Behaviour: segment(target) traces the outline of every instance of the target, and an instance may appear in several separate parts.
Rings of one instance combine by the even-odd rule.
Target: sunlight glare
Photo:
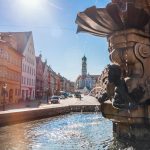
[[[15,17],[17,21],[17,22],[21,20],[22,21],[27,23],[25,24],[34,24],[32,25],[39,24],[43,24],[43,22],[47,23],[51,20],[52,20],[54,12],[52,9],[51,10],[48,4],[49,1],[47,0],[15,0],[16,2],[17,10],[16,8],[17,14],[17,18]]]
[[[41,1],[42,0],[20,0],[21,5],[26,8],[30,9],[34,9],[35,8],[40,7]]]

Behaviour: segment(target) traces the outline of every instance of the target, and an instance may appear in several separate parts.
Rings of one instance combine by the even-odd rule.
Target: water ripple
[[[100,113],[76,113],[74,114],[64,115],[52,118],[29,122],[0,128],[0,141],[1,145],[0,149],[5,150],[120,150],[134,150],[135,147],[127,143],[126,144],[119,142],[113,138],[112,129],[112,122],[103,118]]]

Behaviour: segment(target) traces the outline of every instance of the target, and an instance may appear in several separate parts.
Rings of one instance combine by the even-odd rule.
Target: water
[[[100,113],[76,113],[74,114],[64,115],[58,117],[29,122],[0,128],[0,150],[109,150],[127,149],[131,150],[134,149],[132,146],[123,144],[119,142],[113,138],[112,129],[112,122],[108,120],[103,118]]]

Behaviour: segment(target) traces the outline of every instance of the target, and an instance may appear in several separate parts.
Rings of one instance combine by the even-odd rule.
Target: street
[[[58,107],[62,106],[75,105],[100,105],[96,98],[95,98],[91,96],[87,96],[89,95],[85,96],[83,94],[81,100],[78,98],[74,98],[76,97],[63,99],[60,100],[60,104],[47,104],[49,105],[45,104],[41,104],[40,107]]]
[[[95,98],[91,96],[85,95],[87,96],[82,95],[81,101],[79,98],[74,98],[76,97],[63,99],[60,100],[60,104],[50,104],[52,103],[47,104],[46,99],[45,101],[41,100],[40,102],[35,100],[35,101],[26,102],[22,102],[18,104],[8,105],[6,107],[5,111],[2,111],[1,109],[1,113],[10,112],[18,111],[27,110],[41,108],[39,109],[46,108],[53,108],[65,106],[78,105],[100,105],[96,98]]]

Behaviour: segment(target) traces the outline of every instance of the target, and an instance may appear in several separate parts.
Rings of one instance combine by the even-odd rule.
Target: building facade
[[[52,70],[51,66],[49,69],[50,73],[50,95],[55,95],[56,93],[56,73]]]
[[[49,91],[49,68],[47,64],[47,59],[44,63],[43,61],[43,99],[46,99],[48,95]]]
[[[36,95],[36,99],[41,99],[43,96],[43,91],[44,93],[43,86],[44,83],[42,82],[44,82],[43,79],[44,67],[43,69],[42,55],[41,54],[37,57],[36,58],[36,89],[35,87]]]
[[[59,95],[61,86],[60,83],[61,85],[61,75],[58,73],[56,76],[56,91],[57,95]]]
[[[70,92],[73,93],[75,92],[75,83],[70,81]]]
[[[4,40],[11,44],[14,49],[23,55],[22,60],[22,65],[21,85],[21,92],[22,100],[24,101],[28,99],[34,99],[35,97],[35,87],[36,69],[36,64],[35,55],[34,44],[32,34],[32,32],[10,32],[6,33],[0,33],[3,34],[9,34],[9,36],[3,36]]]
[[[48,97],[46,96],[59,95],[60,91],[62,90],[67,92],[74,91],[73,88],[73,84],[67,79],[54,71],[53,71],[51,67],[47,65],[47,62],[43,62],[42,59],[42,54],[35,58],[35,52],[33,39],[32,32],[3,32],[5,33],[0,33],[0,104],[2,104],[4,100],[4,98],[6,99],[5,103],[15,103],[19,101],[23,101],[37,99],[44,99]],[[4,93],[5,89],[6,87],[6,93],[5,91]],[[5,93],[6,95],[3,94]]]
[[[6,34],[6,32],[3,39],[1,36],[0,45],[0,105],[10,104],[13,103],[17,103],[20,101],[21,97],[21,65],[22,55],[15,49],[11,43],[3,40],[6,38],[10,38],[7,36],[11,35],[10,33]]]
[[[24,101],[27,100],[31,100],[35,99],[35,90],[36,74],[36,63],[35,52],[33,39],[32,32],[26,32],[24,33],[18,33],[23,35],[21,36],[25,37],[24,38],[26,42],[23,44],[25,44],[25,48],[21,47],[20,51],[21,51],[24,57],[23,56],[22,63],[22,75],[21,90],[22,98]]]

